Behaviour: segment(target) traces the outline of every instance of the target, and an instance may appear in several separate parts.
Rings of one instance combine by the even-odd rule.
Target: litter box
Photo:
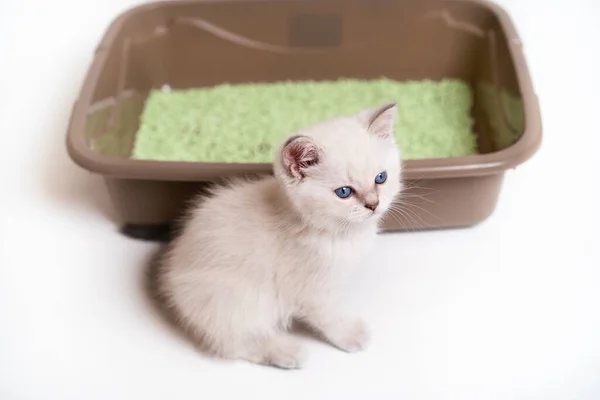
[[[145,102],[150,92],[168,85],[172,90],[207,87],[223,84],[263,83],[289,81],[331,81],[339,79],[377,79],[383,77],[397,81],[437,81],[457,79],[468,83],[473,94],[471,113],[478,154],[457,157],[417,159],[404,161],[404,176],[408,188],[400,203],[405,213],[387,217],[383,224],[383,231],[462,227],[473,225],[485,220],[494,210],[501,189],[504,172],[527,160],[540,147],[541,125],[538,103],[526,65],[520,40],[508,15],[499,6],[480,0],[299,0],[191,1],[182,0],[146,4],[125,12],[111,24],[96,50],[78,98],[74,103],[67,139],[68,151],[73,160],[83,168],[103,176],[125,231],[134,236],[145,236],[167,225],[179,215],[188,200],[208,182],[234,175],[272,173],[271,163],[231,163],[140,160],[131,157],[136,134]]]

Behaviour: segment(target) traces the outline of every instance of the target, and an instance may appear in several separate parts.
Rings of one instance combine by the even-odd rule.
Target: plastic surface
[[[252,1],[173,1],[148,4],[128,11],[114,21],[99,45],[73,110],[67,138],[68,153],[80,166],[105,177],[111,196],[124,223],[144,225],[165,223],[176,217],[187,199],[195,193],[200,183],[231,175],[272,172],[271,164],[220,164],[142,161],[129,158],[143,103],[149,90],[167,84],[177,89],[229,83],[289,80],[387,77],[398,80],[440,79],[447,77],[463,79],[471,85],[475,93],[473,113],[480,155],[464,157],[405,161],[404,173],[409,188],[402,202],[407,211],[403,217],[388,216],[383,230],[442,228],[472,225],[482,221],[493,212],[501,187],[503,172],[527,160],[540,147],[541,127],[539,111],[519,39],[507,14],[497,6],[481,0],[397,0],[257,0]]]

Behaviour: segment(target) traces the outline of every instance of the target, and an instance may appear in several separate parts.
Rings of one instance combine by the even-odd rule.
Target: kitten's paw
[[[327,339],[336,347],[344,351],[351,353],[360,351],[366,348],[369,342],[370,335],[366,325],[361,319],[359,319],[346,321],[338,325],[333,329],[326,333]]]
[[[285,369],[299,369],[303,367],[308,356],[306,349],[299,343],[295,340],[290,338],[279,338],[272,343],[269,347],[268,353],[264,362],[269,365]]]

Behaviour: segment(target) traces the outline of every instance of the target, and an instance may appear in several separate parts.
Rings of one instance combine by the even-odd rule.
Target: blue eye
[[[352,192],[352,189],[349,187],[340,187],[334,191],[337,196],[343,199],[346,198],[350,196]]]
[[[387,172],[384,171],[382,172],[376,176],[375,181],[376,184],[383,184],[387,179]]]

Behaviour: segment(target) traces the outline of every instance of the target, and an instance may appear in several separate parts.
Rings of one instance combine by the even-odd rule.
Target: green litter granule
[[[470,114],[474,95],[466,83],[457,80],[400,82],[387,79],[367,80],[345,80],[318,82],[309,81],[262,84],[220,85],[215,87],[165,92],[156,90],[150,93],[141,117],[140,126],[134,145],[132,157],[138,159],[172,161],[245,163],[271,162],[278,144],[287,135],[301,128],[332,118],[348,115],[394,101],[398,104],[396,139],[405,159],[439,158],[477,154],[476,138],[472,130],[473,121]]]

